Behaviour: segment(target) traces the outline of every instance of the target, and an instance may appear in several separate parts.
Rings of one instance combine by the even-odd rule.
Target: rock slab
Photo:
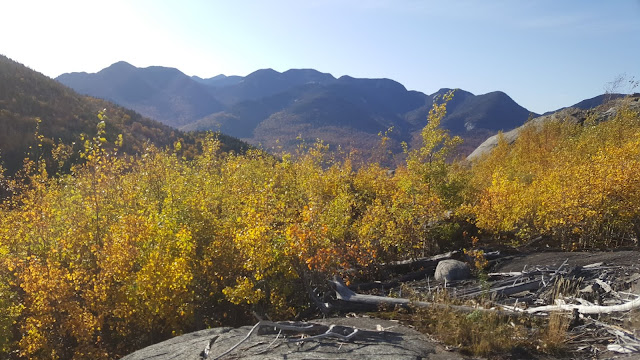
[[[265,331],[254,333],[245,343],[220,359],[292,359],[373,359],[377,360],[416,359],[452,360],[466,358],[454,352],[448,352],[419,332],[391,321],[369,318],[331,318],[311,321],[314,324],[353,327],[363,331],[363,335],[348,341],[332,338],[327,338],[305,342],[288,342],[281,336],[276,340],[277,332]],[[162,360],[175,359],[194,360],[213,359],[226,351],[245,337],[253,326],[245,326],[238,328],[223,327],[204,330],[184,335],[144,348],[124,357],[123,360]],[[205,357],[204,350],[210,344],[209,355]]]

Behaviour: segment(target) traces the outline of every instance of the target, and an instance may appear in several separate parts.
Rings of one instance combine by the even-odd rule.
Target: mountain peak
[[[344,83],[363,88],[369,88],[384,89],[392,91],[402,92],[403,93],[407,91],[404,85],[394,80],[386,78],[356,78],[346,75],[342,75],[338,80],[338,82]]]
[[[439,90],[432,94],[431,93],[431,97],[438,96],[436,95],[442,96],[451,91],[455,92],[454,93],[454,98],[456,97],[460,98],[461,97],[475,96],[473,93],[463,90],[459,88],[440,88]]]
[[[81,93],[111,100],[119,104],[141,112],[148,116],[172,126],[179,126],[223,109],[222,105],[211,95],[208,88],[175,68],[159,66],[152,66],[144,68],[138,68],[124,61],[120,61],[106,68],[95,74],[83,74],[73,73],[60,75],[57,80]]]
[[[336,80],[331,74],[327,73],[323,73],[314,69],[289,69],[281,74],[284,79],[293,83],[328,83],[332,82]]]
[[[253,72],[246,76],[245,78],[259,77],[266,76],[276,76],[280,74],[279,72],[271,68],[266,68],[264,69],[260,69]]]
[[[114,70],[118,71],[127,70],[131,70],[136,69],[136,67],[125,61],[119,61],[115,63],[114,63],[108,67],[102,70],[102,71],[107,70]]]
[[[219,74],[210,78],[203,78],[194,75],[190,78],[197,82],[213,88],[223,87],[227,86],[234,85],[242,81],[243,77],[239,76],[231,75],[233,76],[227,76],[223,74]]]
[[[119,66],[134,67],[134,66],[127,62],[123,60],[122,60],[110,65],[113,66]]]

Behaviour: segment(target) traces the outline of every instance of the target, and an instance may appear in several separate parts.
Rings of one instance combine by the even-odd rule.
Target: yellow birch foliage
[[[569,249],[615,246],[632,241],[637,242],[640,235],[640,209],[637,204],[640,200],[640,120],[638,114],[622,107],[613,119],[601,123],[589,118],[583,125],[570,122],[547,122],[538,126],[528,126],[513,145],[500,144],[496,150],[473,166],[473,183],[477,191],[466,207],[478,227],[488,233],[505,240],[520,243],[541,235],[551,237],[560,246]]]
[[[82,163],[72,167],[70,174],[50,177],[38,159],[26,162],[21,177],[11,181],[0,176],[3,194],[15,193],[0,202],[0,356],[30,359],[111,359],[184,332],[222,324],[236,325],[251,320],[252,309],[275,318],[290,318],[309,305],[308,290],[335,274],[366,277],[381,262],[417,256],[433,250],[428,231],[432,224],[445,216],[460,188],[446,161],[449,149],[459,141],[437,127],[446,109],[442,104],[436,106],[430,123],[423,133],[424,148],[408,153],[408,164],[393,171],[374,163],[355,169],[349,156],[336,161],[321,142],[279,158],[256,149],[243,154],[221,153],[219,142],[211,135],[201,141],[202,152],[191,161],[179,158],[180,144],[164,151],[150,146],[138,157],[119,156],[117,148],[127,140],[119,136],[116,147],[106,151],[104,133],[106,117],[101,114],[96,137],[83,139]]]

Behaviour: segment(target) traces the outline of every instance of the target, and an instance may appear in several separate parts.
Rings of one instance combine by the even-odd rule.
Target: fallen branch
[[[588,320],[595,325],[606,329],[608,333],[615,336],[616,343],[608,344],[607,349],[614,352],[621,353],[631,353],[640,351],[640,340],[636,338],[633,332],[618,326],[607,324],[597,320],[589,318]],[[581,318],[586,319],[583,315]]]
[[[572,311],[576,310],[582,314],[608,314],[618,312],[624,312],[640,308],[640,298],[639,298],[624,304],[604,306],[605,305],[579,305],[571,304],[553,305],[549,305],[531,308],[524,310],[524,312],[534,314],[532,313],[561,311]]]
[[[303,272],[303,279],[305,287],[308,293],[311,300],[322,313],[325,317],[330,313],[331,309],[331,304],[326,303],[322,302],[315,292],[315,289],[312,288],[311,282],[309,276],[306,272]]]
[[[406,273],[411,271],[415,271],[425,267],[432,266],[436,266],[439,261],[447,259],[450,259],[460,251],[451,251],[446,253],[422,258],[398,261],[382,264],[381,267],[387,270],[397,273]]]
[[[522,272],[524,271],[521,271],[517,272],[496,272],[488,273],[487,275],[490,277],[513,277],[526,275],[528,273]]]
[[[429,275],[433,275],[434,271],[435,272],[436,262],[425,269],[409,273],[400,277],[399,279],[383,282],[377,281],[373,282],[356,284],[349,287],[355,291],[366,291],[374,289],[388,289],[393,288],[398,286],[402,283],[419,279],[423,279]]]
[[[550,285],[554,283],[555,278],[560,274],[560,270],[568,263],[568,257],[552,274],[550,278],[551,279],[546,282],[545,283],[544,276],[543,274],[542,280],[543,288],[539,289],[539,292],[543,290],[548,284]]]
[[[280,330],[290,330],[300,332],[305,332],[318,327],[313,324],[305,325],[302,326],[286,324],[278,323],[270,321],[262,320],[255,324],[246,336],[236,344],[226,351],[212,359],[217,360],[233,351],[234,350],[248,339],[255,331],[264,326],[268,326],[276,328]],[[204,354],[209,354],[209,349],[205,349]],[[210,347],[210,343],[208,346]]]
[[[389,305],[407,307],[411,306],[441,308],[445,309],[447,308],[465,312],[470,312],[477,311],[486,312],[505,311],[511,313],[516,313],[512,310],[508,309],[507,310],[489,309],[469,306],[441,304],[421,301],[414,301],[404,298],[394,298],[374,295],[358,294],[349,289],[338,277],[329,282],[335,287],[337,298],[342,301],[358,303],[377,306],[384,305]]]
[[[386,341],[398,341],[398,339],[393,339],[389,340],[388,336],[392,336],[396,333],[389,332],[378,324],[376,330],[368,330],[347,326],[335,325],[333,324],[328,326],[315,323],[303,323],[299,324],[286,322],[275,322],[263,320],[255,324],[245,337],[226,351],[211,359],[216,360],[227,355],[236,349],[250,338],[250,336],[263,327],[269,327],[278,330],[276,338],[268,344],[266,348],[256,354],[256,355],[265,353],[281,344],[274,346],[276,342],[284,332],[291,332],[297,335],[311,334],[311,336],[291,338],[282,343],[300,343],[327,338],[336,338],[343,341],[349,341],[356,338],[369,341],[375,338],[377,342],[381,339],[386,339]],[[209,358],[211,345],[217,338],[217,336],[208,343],[201,355],[205,359]]]
[[[289,339],[288,342],[303,342],[321,339],[321,338],[334,337],[338,338],[344,341],[348,341],[352,339],[358,333],[359,329],[355,328],[354,327],[352,332],[346,335],[341,334],[333,331],[335,325],[330,325],[329,329],[325,333],[317,335],[304,338],[296,339]]]

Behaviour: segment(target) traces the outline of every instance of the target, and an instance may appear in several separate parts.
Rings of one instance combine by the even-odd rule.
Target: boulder
[[[470,278],[470,271],[469,266],[465,263],[461,261],[450,259],[440,261],[437,266],[435,272],[435,279],[441,281],[447,281],[464,280]]]

